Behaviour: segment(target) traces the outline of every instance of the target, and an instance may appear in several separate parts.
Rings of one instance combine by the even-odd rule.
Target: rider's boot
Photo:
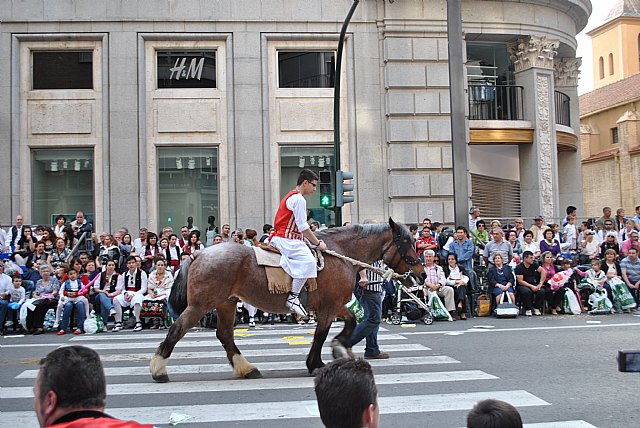
[[[287,304],[289,309],[297,314],[302,317],[307,317],[307,313],[305,309],[300,302],[299,295],[302,288],[306,282],[306,278],[294,278],[292,284],[292,289],[287,299]]]

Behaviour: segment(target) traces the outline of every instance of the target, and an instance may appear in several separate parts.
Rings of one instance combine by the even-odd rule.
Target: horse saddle
[[[292,278],[281,268],[280,264],[281,252],[273,247],[262,243],[260,246],[253,246],[257,262],[259,266],[263,266],[267,276],[269,292],[272,294],[284,294],[291,292],[292,282]],[[317,283],[315,278],[309,278],[306,285],[308,291],[314,291],[317,287]]]

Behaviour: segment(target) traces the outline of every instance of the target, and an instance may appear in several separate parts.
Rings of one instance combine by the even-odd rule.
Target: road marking
[[[422,365],[445,364],[460,363],[459,361],[447,356],[422,356],[418,357],[403,357],[384,360],[371,360],[369,361],[372,366],[403,366]],[[226,363],[222,364],[182,365],[168,367],[169,375],[176,374],[213,373],[231,373],[231,367]],[[282,361],[262,362],[254,364],[259,370],[264,371],[307,370],[305,361],[293,360],[295,361]],[[150,376],[148,370],[148,366],[126,366],[124,367],[108,367],[104,369],[106,376]],[[16,379],[35,379],[39,370],[25,370],[16,377]]]
[[[264,402],[200,405],[124,408],[109,408],[105,411],[114,417],[127,420],[136,420],[142,423],[167,424],[171,413],[184,413],[194,417],[186,423],[204,423],[265,420],[278,420],[298,418],[317,418],[319,414],[316,400],[300,401]],[[492,398],[505,401],[517,407],[545,406],[550,404],[525,391],[516,390],[512,391],[500,391],[403,396],[379,397],[380,414],[391,414],[418,413],[464,410],[470,410],[477,401]],[[2,422],[7,426],[29,428],[38,426],[32,411],[20,411],[18,412],[2,412]]]
[[[204,392],[237,391],[253,390],[314,388],[314,377],[293,377],[291,378],[267,378],[251,380],[240,379],[213,381],[174,382],[166,384],[161,384],[150,382],[143,383],[111,384],[107,386],[107,393],[109,397],[117,395],[130,395],[132,390],[137,394],[170,394]],[[429,383],[500,379],[496,376],[477,370],[468,370],[464,371],[422,372],[393,374],[375,374],[376,385]],[[33,387],[0,387],[0,399],[33,398]]]
[[[524,424],[522,428],[597,428],[597,427],[585,421],[581,420],[576,420],[572,421],[562,421],[552,422],[538,423]]]
[[[248,349],[240,351],[246,357],[262,357],[292,355],[307,355],[310,350],[301,348],[272,348],[267,350],[263,349]],[[196,351],[190,352],[173,352],[169,360],[199,358],[226,358],[226,351]],[[102,362],[129,361],[139,361],[150,360],[154,353],[129,353],[125,354],[121,353],[106,355],[101,355]],[[420,352],[430,351],[430,348],[420,344],[386,344],[383,351],[392,352],[409,352],[413,351]],[[363,354],[365,347],[364,345],[355,345],[352,350],[357,354]],[[322,348],[322,355],[332,355],[331,346],[327,345]],[[89,343],[87,346],[92,347]]]
[[[402,336],[423,335],[444,335],[447,333],[485,333],[502,332],[525,331],[550,330],[571,329],[596,328],[613,327],[640,326],[640,323],[622,323],[618,324],[604,324],[596,325],[590,324],[586,325],[564,326],[531,327],[490,329],[480,328],[472,328],[464,330],[444,331],[430,331],[408,332],[402,332]]]

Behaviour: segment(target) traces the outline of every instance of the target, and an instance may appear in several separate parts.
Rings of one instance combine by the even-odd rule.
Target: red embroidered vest
[[[274,221],[274,231],[272,235],[284,238],[292,239],[303,240],[303,234],[299,232],[293,213],[286,205],[287,200],[294,194],[299,194],[298,190],[294,189],[287,194],[281,201]]]

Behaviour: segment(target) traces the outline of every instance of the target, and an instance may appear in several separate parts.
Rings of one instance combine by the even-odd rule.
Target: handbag
[[[495,313],[497,318],[516,318],[519,313],[519,308],[512,302],[510,294],[507,292],[503,292],[501,296],[500,301],[496,308]],[[504,302],[504,298],[505,294],[507,297],[507,302]]]
[[[477,302],[477,315],[478,317],[482,317],[489,316],[491,311],[491,300],[489,296],[485,294],[482,294],[478,297]]]

